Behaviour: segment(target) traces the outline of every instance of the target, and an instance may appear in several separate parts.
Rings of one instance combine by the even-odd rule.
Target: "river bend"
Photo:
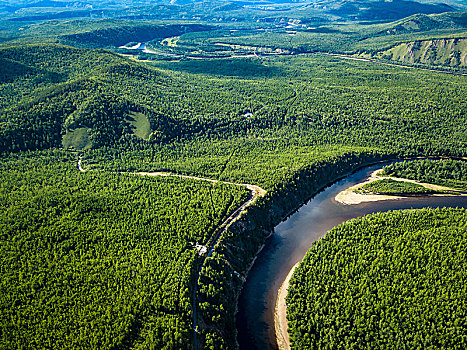
[[[237,319],[238,340],[241,350],[258,349],[277,349],[274,327],[274,311],[278,290],[290,270],[297,262],[301,261],[312,243],[320,238],[330,229],[350,219],[376,212],[383,212],[392,210],[431,207],[467,207],[467,196],[449,197],[412,197],[403,199],[361,203],[357,205],[345,205],[337,203],[334,198],[339,192],[368,178],[373,171],[389,163],[370,166],[360,170],[331,185],[319,193],[286,220],[275,227],[275,231],[267,241],[264,248],[260,253],[250,271],[239,299]]]

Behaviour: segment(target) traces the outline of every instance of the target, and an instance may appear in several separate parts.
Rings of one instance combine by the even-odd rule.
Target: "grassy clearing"
[[[78,128],[72,131],[68,131],[62,138],[62,144],[65,149],[69,148],[73,148],[79,150],[83,150],[91,148],[91,142],[87,128]]]
[[[160,42],[162,43],[160,44],[170,47],[177,47],[177,42],[179,41],[180,37],[181,36],[177,36],[175,37],[166,38]]]
[[[141,138],[145,140],[149,140],[149,137],[152,131],[150,123],[148,118],[145,114],[138,112],[130,111],[129,117],[128,119],[131,126],[133,127],[134,135]]]

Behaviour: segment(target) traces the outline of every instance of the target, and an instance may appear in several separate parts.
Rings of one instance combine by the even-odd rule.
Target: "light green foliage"
[[[309,144],[341,144],[418,152],[445,152],[460,153],[465,147],[465,120],[466,100],[465,77],[450,76],[354,62],[318,55],[294,57],[273,57],[262,60],[256,59],[241,64],[262,67],[258,75],[251,76],[248,69],[244,75],[225,76],[218,64],[206,62],[204,73],[192,63],[157,63],[163,70],[135,62],[107,52],[79,50],[60,46],[43,45],[0,49],[0,59],[29,69],[24,73],[6,77],[3,85],[1,119],[2,149],[13,151],[61,146],[61,136],[68,128],[89,127],[92,147],[123,145],[128,149],[128,143],[139,144],[138,148],[150,148],[152,143],[164,144],[179,140],[210,140],[218,138],[245,137],[253,136],[260,139],[282,137],[308,139]],[[125,117],[129,110],[146,114],[151,124],[150,144],[132,136],[132,130]],[[41,75],[55,76],[63,82],[57,84]],[[18,96],[17,91],[30,91]]]
[[[129,121],[130,125],[134,127],[133,134],[145,140],[149,140],[149,137],[152,131],[151,128],[150,122],[147,116],[141,113],[130,111],[128,119],[129,119]]]
[[[463,38],[445,38],[441,39],[422,40],[413,42],[402,43],[387,50],[378,52],[376,57],[381,58],[387,57],[389,59],[411,64],[415,63],[419,63],[431,66],[441,65],[448,66],[463,67],[467,66],[467,39]]]
[[[407,161],[390,165],[383,168],[382,175],[401,177],[416,180],[423,182],[436,184],[463,190],[467,190],[467,164],[465,161],[448,159],[433,160],[427,159],[419,160]]]
[[[428,194],[450,193],[445,191],[438,191],[427,188],[422,185],[409,182],[398,181],[391,179],[382,179],[380,180],[372,181],[355,190],[355,192],[366,194],[370,193],[373,194],[400,195]]]
[[[389,47],[408,33],[390,38],[375,35],[392,24],[346,26],[338,29],[321,21],[334,15],[320,15],[317,26],[305,20],[319,11],[308,6],[301,10],[305,26],[290,30],[272,23],[251,22],[251,14],[240,5],[199,3],[181,7],[189,14],[217,16],[233,12],[240,23],[213,27],[202,24],[140,22],[116,20],[57,20],[28,24],[20,21],[21,13],[11,15],[19,21],[0,21],[0,40],[4,40],[0,53],[0,117],[1,186],[4,244],[1,248],[2,270],[2,340],[8,349],[31,343],[31,347],[110,348],[189,348],[191,344],[191,301],[196,272],[201,260],[189,242],[207,242],[214,228],[245,199],[246,191],[238,187],[207,184],[186,179],[142,178],[119,173],[135,171],[166,171],[259,185],[268,191],[265,197],[257,200],[240,222],[222,234],[213,256],[206,261],[198,284],[200,344],[211,348],[234,347],[236,297],[246,270],[273,225],[326,184],[363,164],[391,156],[428,154],[465,156],[466,142],[467,89],[465,77],[345,60],[322,54],[272,56],[275,50],[333,51],[355,50],[385,42]],[[139,62],[108,51],[84,49],[147,41],[156,48],[185,56],[197,50],[199,55],[247,54],[254,49],[264,57],[197,61],[139,53],[140,57],[151,57],[151,62]],[[81,174],[76,169],[76,157],[53,151],[31,155],[32,150],[59,148],[67,144],[91,146],[82,153],[85,168],[97,170]],[[124,16],[171,16],[181,9],[177,5],[125,8]],[[252,10],[256,15],[280,20],[288,10],[276,4],[273,11]],[[24,45],[39,41],[68,43],[82,49],[53,44]],[[51,16],[56,13],[31,10],[30,15]],[[76,136],[86,128],[90,143]],[[104,10],[103,16],[118,16],[119,10]],[[239,43],[246,47],[219,46],[215,43]],[[290,4],[291,12],[303,5]],[[166,36],[177,38],[162,44]],[[257,30],[274,28],[270,33]]]
[[[286,300],[292,349],[313,349],[342,348],[351,349],[374,348],[384,349],[405,348],[424,348],[461,349],[466,347],[466,304],[467,287],[465,283],[467,267],[465,256],[467,245],[467,211],[463,209],[449,209],[443,208],[393,212],[376,214],[352,220],[333,229],[321,240],[313,244],[300,266],[296,269],[290,282],[289,293]]]
[[[62,137],[62,142],[63,148],[67,149],[68,148],[72,148],[77,150],[90,149],[91,145],[88,132],[86,128],[78,128],[75,130],[69,131],[64,135]]]
[[[2,159],[0,166],[0,231],[2,236],[0,248],[1,263],[0,310],[0,348],[13,348],[109,349],[115,347],[154,348],[191,348],[191,322],[193,280],[198,268],[198,253],[192,243],[206,244],[215,227],[231,212],[247,199],[249,191],[239,186],[216,184],[186,179],[136,176],[128,174],[93,172],[80,173],[76,167],[76,156],[61,151],[30,155],[20,155]]]
[[[247,138],[231,138],[227,140],[214,140],[206,141],[198,140],[161,146],[155,146],[151,149],[128,150],[122,153],[119,149],[100,149],[90,152],[85,161],[93,168],[115,171],[126,169],[133,171],[173,171],[179,173],[202,176],[240,183],[253,183],[267,189],[285,182],[306,167],[314,163],[337,157],[343,154],[357,154],[374,151],[380,153],[371,148],[355,147],[340,145],[315,145],[308,139],[299,140],[284,138],[267,139]]]

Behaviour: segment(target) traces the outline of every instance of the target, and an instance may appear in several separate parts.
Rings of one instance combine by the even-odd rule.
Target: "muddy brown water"
[[[274,326],[274,311],[278,290],[290,270],[297,262],[301,261],[312,243],[321,237],[332,228],[347,220],[376,212],[384,212],[392,210],[432,207],[467,207],[467,196],[413,197],[403,199],[363,203],[356,205],[343,205],[336,202],[334,198],[339,192],[368,178],[373,171],[389,163],[366,167],[354,173],[326,188],[301,207],[300,209],[277,226],[253,265],[249,273],[240,296],[236,320],[240,349],[244,350],[255,349],[277,349]]]

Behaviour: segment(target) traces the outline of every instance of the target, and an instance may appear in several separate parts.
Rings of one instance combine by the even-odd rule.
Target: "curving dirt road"
[[[251,197],[240,206],[215,229],[207,245],[207,255],[205,252],[203,262],[198,270],[197,274],[196,283],[193,295],[193,321],[194,343],[194,349],[198,350],[197,331],[198,333],[197,304],[197,291],[200,271],[204,266],[206,258],[211,256],[216,245],[223,232],[225,232],[242,214],[245,209],[253,203],[257,198],[265,195],[266,191],[258,186],[250,184],[242,184],[205,178],[194,176],[176,174],[165,172],[131,172],[126,173],[141,176],[152,176],[175,177],[209,182],[212,183],[220,183],[245,187],[251,191]],[[78,169],[81,173],[88,171],[82,167],[82,157],[79,155],[78,162]]]
[[[220,183],[247,187],[252,193],[250,198],[239,207],[215,229],[207,246],[207,253],[204,258],[210,257],[213,253],[214,249],[222,234],[224,232],[241,216],[244,210],[254,202],[257,198],[265,195],[266,191],[258,186],[250,184],[242,184],[205,178],[194,176],[175,174],[164,172],[138,172],[133,174],[141,176],[155,176],[176,177],[208,182],[213,183]],[[194,350],[199,350],[197,336],[198,331],[197,306],[197,291],[199,278],[199,274],[205,263],[204,259],[197,273],[197,281],[193,295],[193,320],[194,342]]]

